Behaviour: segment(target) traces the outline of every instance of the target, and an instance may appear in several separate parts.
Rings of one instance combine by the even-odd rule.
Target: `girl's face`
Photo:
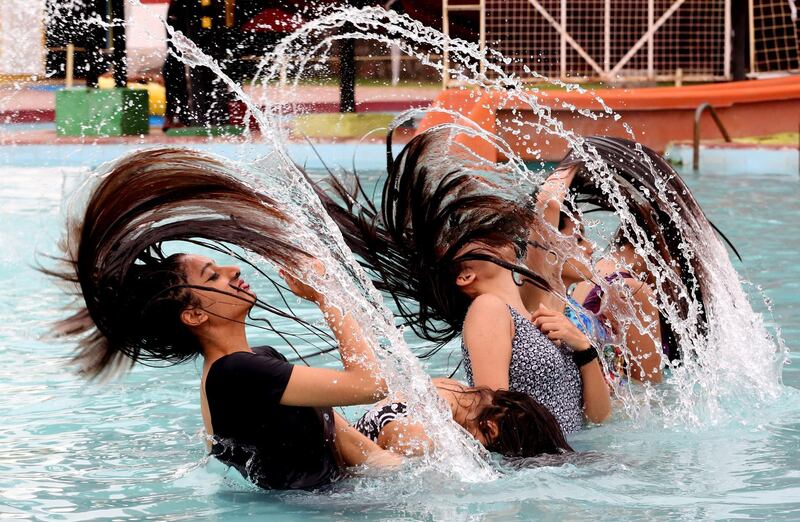
[[[592,278],[590,269],[593,252],[593,245],[585,238],[585,230],[582,222],[576,231],[575,222],[571,219],[567,219],[564,227],[560,230],[560,234],[566,237],[570,243],[570,255],[565,261],[562,270],[562,278],[566,281],[576,282]]]
[[[565,225],[560,231],[556,231],[548,225],[531,226],[531,229],[525,263],[530,270],[542,274],[554,288],[560,288],[562,284],[567,286],[580,281],[591,279],[591,257],[593,253],[592,244],[584,237],[582,225],[576,232],[575,224],[571,219],[567,219]]]
[[[240,269],[235,266],[220,266],[208,257],[196,255],[186,255],[182,258],[188,284],[209,289],[192,288],[191,290],[200,301],[200,308],[208,314],[210,320],[217,318],[228,320],[241,320],[255,303],[256,295],[241,277]]]
[[[470,425],[464,427],[482,446],[487,447],[490,442],[481,429],[475,424],[471,423]]]

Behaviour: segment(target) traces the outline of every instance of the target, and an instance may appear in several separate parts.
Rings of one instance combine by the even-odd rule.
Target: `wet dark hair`
[[[571,200],[565,199],[562,204],[561,209],[559,212],[558,231],[561,232],[565,229],[568,223],[574,223],[574,221],[577,211],[574,205]]]
[[[559,216],[558,227],[559,232],[563,231],[565,229],[571,218],[569,214],[568,214],[563,210],[559,212]]]
[[[698,317],[700,334],[707,330],[704,295],[708,290],[704,288],[708,268],[699,256],[686,256],[684,243],[688,238],[687,234],[694,234],[701,229],[716,231],[738,257],[738,252],[728,240],[707,218],[685,183],[670,165],[656,151],[630,140],[598,136],[585,138],[586,144],[594,148],[597,156],[607,165],[638,227],[652,240],[656,251],[647,261],[658,266],[660,260],[677,273],[686,292],[701,306]],[[570,188],[574,204],[588,204],[591,210],[615,211],[607,194],[597,185],[583,159],[574,151],[570,151],[558,168],[580,165]],[[690,303],[682,297],[682,288],[671,280],[663,280],[660,288],[678,308],[681,321],[688,318]],[[634,235],[630,224],[622,223],[613,240],[619,246],[631,243],[627,237]],[[671,356],[679,356],[678,343],[668,327],[664,335],[671,347]],[[685,224],[682,228],[672,217],[671,211],[676,211]],[[658,196],[663,192],[667,201]],[[650,278],[649,283],[656,285],[656,281]]]
[[[56,325],[57,334],[79,337],[79,345],[73,360],[85,376],[96,377],[129,367],[135,362],[162,361],[175,364],[200,354],[200,343],[180,319],[180,312],[197,304],[187,283],[181,254],[164,256],[161,243],[172,241],[189,241],[246,260],[226,245],[234,245],[290,269],[294,269],[304,253],[284,239],[292,221],[270,197],[257,192],[238,179],[233,171],[216,157],[196,151],[171,148],[160,148],[135,152],[113,163],[91,193],[83,213],[69,224],[64,243],[64,269],[42,269],[47,273],[73,284],[77,311]],[[285,316],[281,311],[257,300],[261,307]]]
[[[422,338],[441,345],[458,336],[471,299],[456,288],[455,279],[462,262],[470,260],[490,261],[519,273],[530,282],[549,289],[547,281],[525,268],[484,253],[471,253],[456,257],[457,252],[470,242],[479,242],[491,247],[513,245],[520,257],[525,251],[529,223],[533,217],[534,209],[509,195],[490,190],[474,174],[447,161],[447,148],[450,142],[449,134],[442,130],[432,130],[416,136],[405,146],[396,159],[391,156],[391,134],[388,141],[388,174],[383,186],[380,210],[365,192],[357,176],[353,190],[345,187],[343,182],[332,177],[328,181],[328,189],[317,183],[317,192],[328,213],[340,229],[347,244],[370,274],[376,287],[391,294],[402,318]]]
[[[491,402],[482,408],[475,420],[477,427],[488,442],[487,449],[501,454],[507,457],[531,457],[543,454],[558,454],[574,451],[567,441],[557,420],[548,409],[525,393],[515,391],[479,389],[478,393],[491,395]],[[493,437],[489,425],[490,421],[498,427],[497,435]]]

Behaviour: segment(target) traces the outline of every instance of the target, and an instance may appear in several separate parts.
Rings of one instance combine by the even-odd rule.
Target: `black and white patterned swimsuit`
[[[555,416],[565,434],[579,430],[583,426],[582,397],[582,383],[579,370],[573,361],[570,350],[565,347],[558,347],[552,342],[529,320],[509,306],[515,329],[514,333],[509,371],[509,390],[524,392],[543,405]],[[463,352],[466,373],[469,384],[474,387],[473,373],[470,358],[462,337],[461,347]]]
[[[405,417],[407,413],[407,405],[401,402],[393,402],[391,403],[374,407],[365,413],[356,423],[354,427],[361,433],[376,443],[381,431],[387,424],[399,418]]]

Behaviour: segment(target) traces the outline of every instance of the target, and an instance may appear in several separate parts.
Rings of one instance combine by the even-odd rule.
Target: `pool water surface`
[[[49,323],[62,316],[67,297],[33,267],[49,260],[36,254],[54,254],[63,227],[64,195],[76,187],[94,162],[80,163],[76,150],[68,150],[69,161],[58,166],[56,153],[37,161],[35,153],[7,150],[0,188],[0,388],[0,518],[55,520],[107,519],[166,520],[203,519],[337,520],[364,519],[422,520],[591,519],[751,519],[796,520],[800,517],[800,375],[796,362],[785,367],[781,395],[775,400],[755,404],[738,401],[734,395],[726,405],[728,416],[699,427],[666,426],[655,417],[634,423],[619,412],[607,425],[587,429],[569,439],[581,453],[565,465],[507,469],[499,479],[488,483],[454,482],[446,473],[416,472],[413,467],[391,475],[350,478],[321,493],[257,491],[219,463],[205,459],[199,404],[200,365],[194,362],[167,368],[138,367],[122,379],[90,384],[74,375],[68,365],[72,346],[45,337]],[[739,249],[745,261],[734,263],[741,276],[752,282],[753,307],[761,312],[766,308],[757,296],[759,286],[773,302],[773,312],[765,321],[778,324],[789,349],[800,345],[800,181],[790,178],[756,178],[703,175],[686,178],[709,217]],[[426,365],[431,375],[442,375],[454,368],[459,356],[457,348],[443,350]],[[278,339],[254,329],[250,342],[286,349]],[[262,297],[269,294],[268,282],[246,277]],[[314,364],[337,365],[335,358],[312,358]],[[408,334],[409,344],[422,350],[425,344]],[[353,421],[356,409],[346,411]]]

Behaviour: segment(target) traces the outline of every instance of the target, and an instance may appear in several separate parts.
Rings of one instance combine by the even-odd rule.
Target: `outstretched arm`
[[[545,221],[554,227],[558,228],[559,216],[562,205],[579,166],[574,165],[567,168],[558,170],[551,174],[541,186],[537,196],[537,207],[543,215]]]
[[[631,378],[640,381],[648,381],[658,383],[662,381],[661,330],[659,320],[660,314],[658,308],[650,301],[653,293],[650,287],[645,283],[632,278],[626,278],[625,282],[632,295],[632,301],[638,320],[645,328],[644,332],[640,330],[637,324],[628,324],[625,330],[625,344],[630,354],[630,362],[628,370]],[[626,301],[631,299],[624,296],[617,297]]]
[[[340,456],[348,466],[365,465],[380,468],[389,468],[397,466],[402,462],[402,458],[397,454],[387,451],[352,427],[340,414],[335,414],[335,423],[336,435],[335,444]]]
[[[387,423],[380,432],[377,443],[380,447],[402,455],[411,456],[419,456],[431,451],[432,447],[432,442],[425,429],[424,425],[418,422],[410,421],[407,417],[402,419],[397,420]]]

